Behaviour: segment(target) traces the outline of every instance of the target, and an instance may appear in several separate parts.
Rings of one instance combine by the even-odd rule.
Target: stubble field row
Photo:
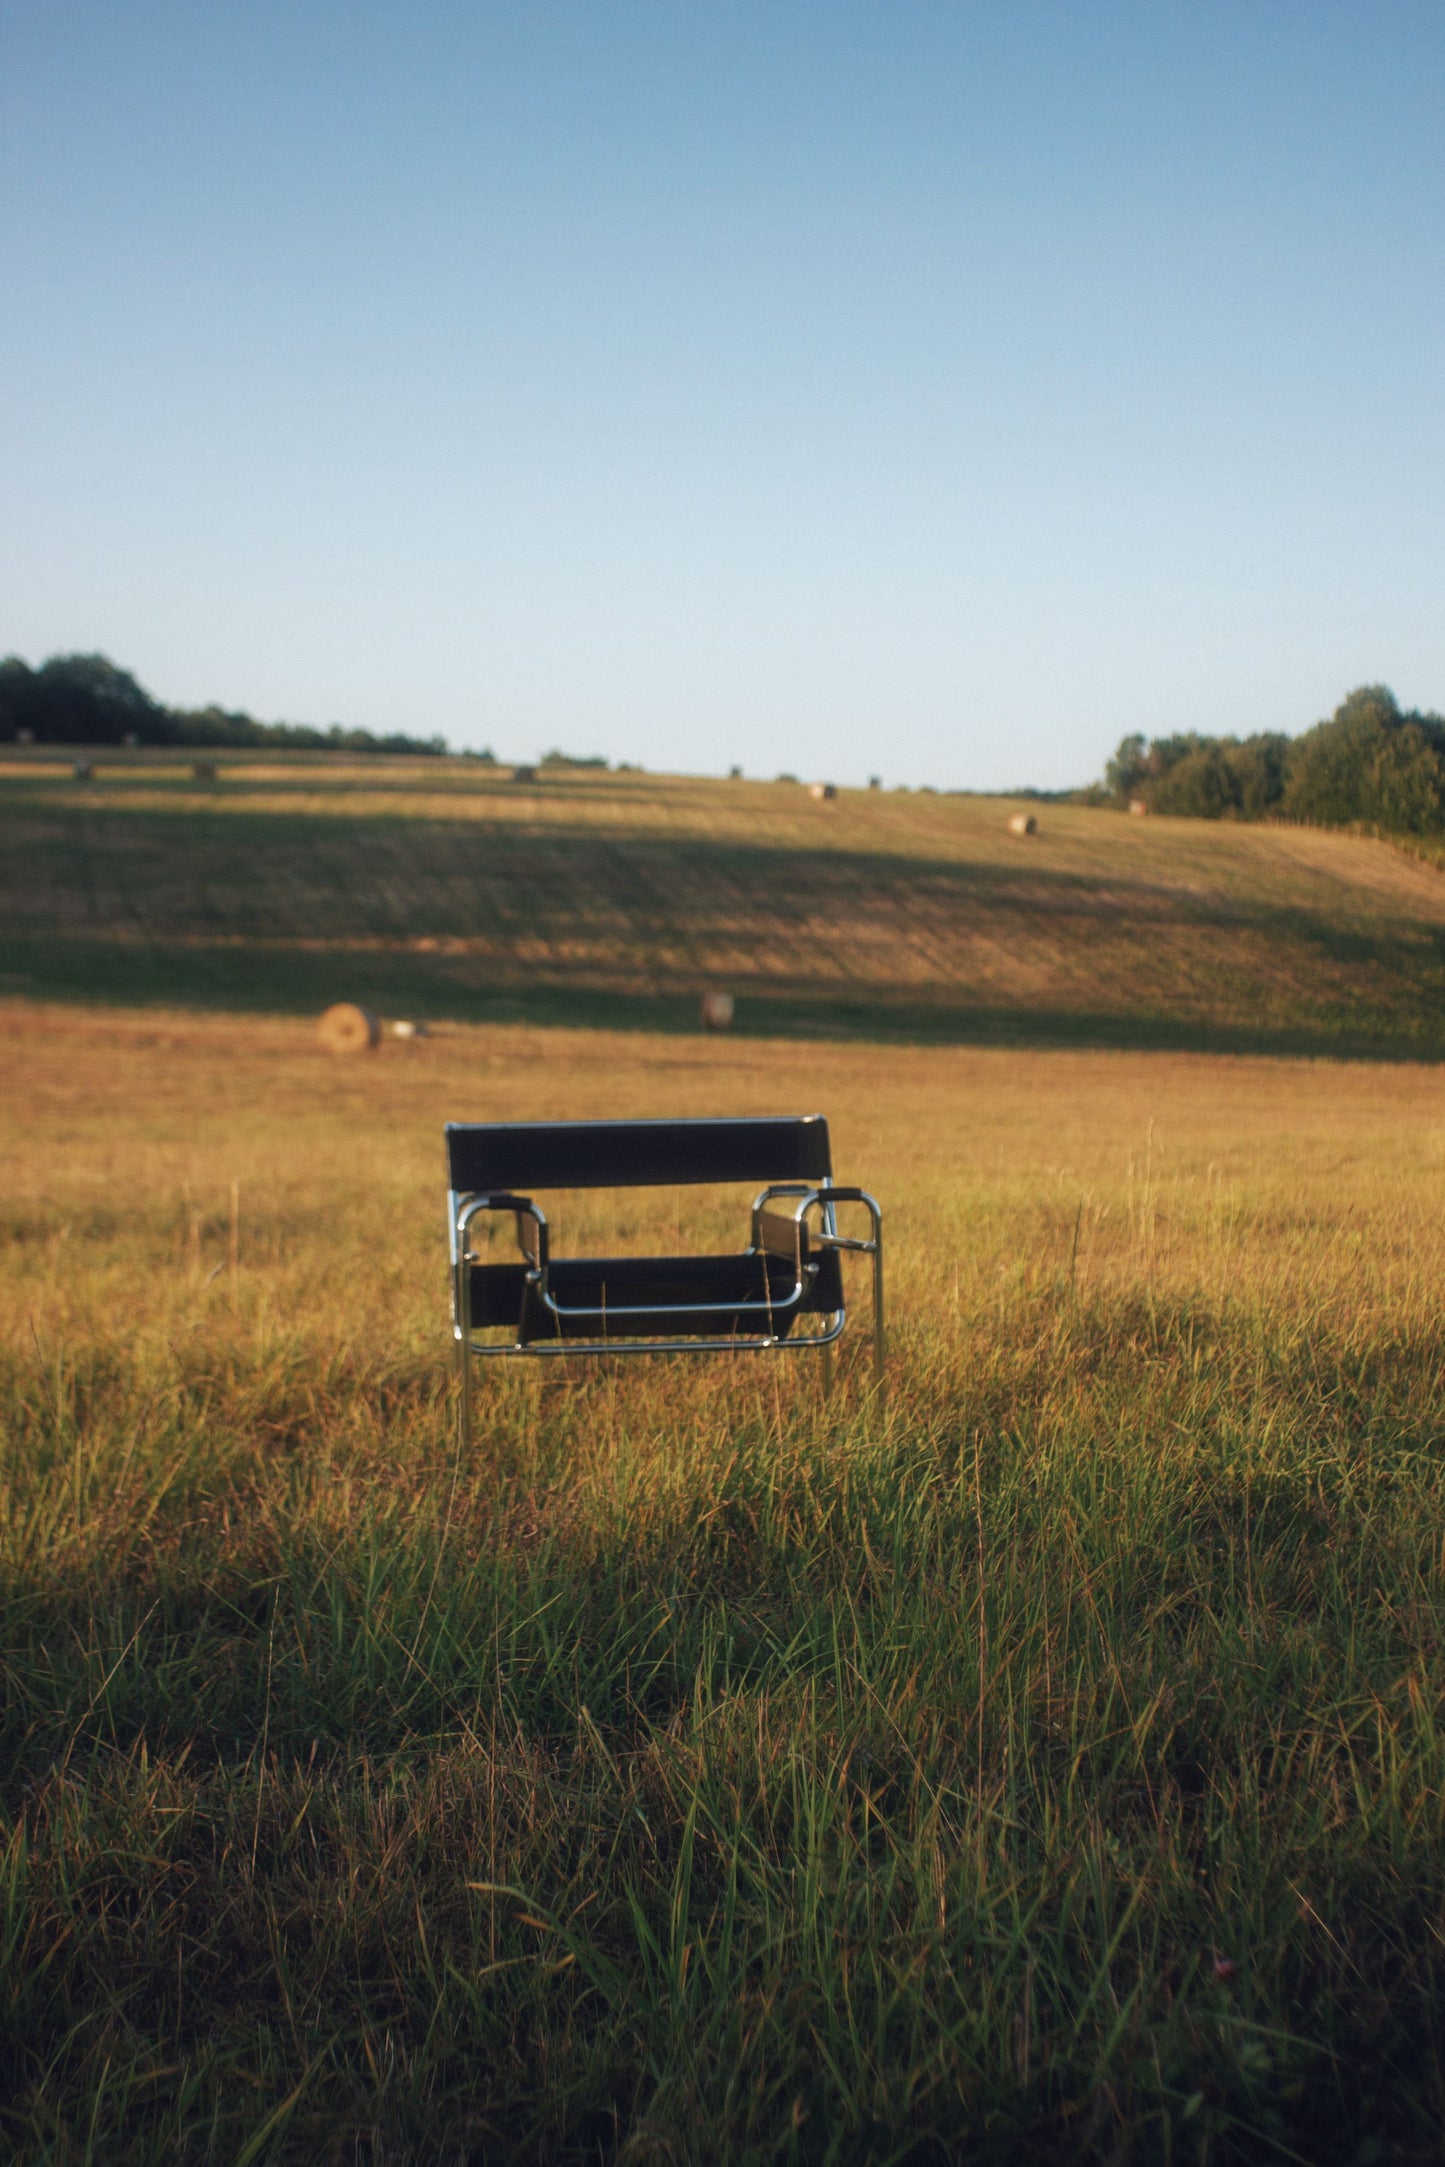
[[[1436,1057],[1445,1046],[1445,881],[1384,843],[1312,831],[1126,819],[1102,809],[1047,805],[1035,838],[1006,833],[1010,801],[856,790],[819,804],[797,786],[557,771],[526,785],[466,762],[225,762],[215,783],[132,755],[79,784],[53,762],[13,759],[0,775],[0,991],[26,996],[299,1011],[351,996],[393,1015],[691,1028],[705,986],[733,991],[743,1032],[921,1041],[1150,1045]]]

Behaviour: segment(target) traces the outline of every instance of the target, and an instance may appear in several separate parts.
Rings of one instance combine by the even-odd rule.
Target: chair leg
[[[472,1441],[472,1403],[473,1393],[472,1360],[465,1336],[457,1339],[458,1362],[459,1404],[458,1414],[460,1446],[464,1454],[469,1454]]]
[[[875,1248],[873,1258],[874,1327],[874,1356],[875,1378],[880,1414],[886,1411],[886,1331],[884,1297],[882,1233],[880,1223],[874,1228]]]

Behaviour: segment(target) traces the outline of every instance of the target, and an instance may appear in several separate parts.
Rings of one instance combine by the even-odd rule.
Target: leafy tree
[[[1233,777],[1222,744],[1206,742],[1194,747],[1167,766],[1147,791],[1148,801],[1158,813],[1217,819],[1238,810]]]
[[[23,730],[37,735],[34,693],[34,673],[20,657],[10,656],[0,662],[0,738],[12,739]]]
[[[17,656],[0,663],[0,731],[13,738],[20,729],[30,729],[37,740],[62,743],[111,744],[123,742],[127,736],[152,741],[170,736],[168,712],[129,674],[98,653],[55,656],[34,672]]]
[[[1351,693],[1330,718],[1303,735],[1293,746],[1285,810],[1296,817],[1331,825],[1370,823],[1392,832],[1422,834],[1445,830],[1445,721],[1434,715],[1401,711],[1389,687],[1370,684]]]
[[[1283,799],[1291,743],[1282,733],[1260,733],[1243,740],[1233,737],[1209,738],[1193,732],[1147,740],[1138,732],[1123,739],[1106,769],[1105,782],[1116,804],[1139,798],[1159,813],[1188,817],[1260,819]]]
[[[35,671],[15,655],[0,662],[0,739],[12,739],[26,730],[39,742],[100,745],[136,742],[216,747],[257,745],[291,749],[438,755],[448,751],[445,737],[418,738],[402,733],[379,735],[364,729],[262,723],[243,712],[226,711],[214,705],[201,710],[175,710],[160,704],[129,674],[98,653],[55,656]]]
[[[1132,733],[1122,739],[1113,757],[1107,762],[1105,770],[1105,787],[1121,803],[1127,803],[1147,776],[1147,742],[1143,733]]]
[[[1148,740],[1139,732],[1124,738],[1106,768],[1105,786],[1116,804],[1139,798],[1160,813],[1191,817],[1259,819],[1278,809],[1291,817],[1334,826],[1366,824],[1394,834],[1445,833],[1445,719],[1429,713],[1402,712],[1388,686],[1366,685],[1349,694],[1331,718],[1293,740],[1280,733],[1259,733],[1245,739],[1182,734]]]
[[[1259,819],[1280,806],[1286,789],[1292,741],[1283,733],[1258,733],[1241,741],[1225,740],[1223,755],[1232,779],[1234,808],[1240,817],[1249,820]]]

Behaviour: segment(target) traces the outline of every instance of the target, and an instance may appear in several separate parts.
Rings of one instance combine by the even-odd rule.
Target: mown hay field
[[[1441,2150],[1445,1899],[1441,1497],[1445,1098],[1432,1068],[1154,1053],[891,1047],[476,1026],[330,1063],[298,1020],[12,1003],[5,1009],[0,1558],[0,2141],[22,2161],[1436,2160]],[[782,1359],[487,1374],[473,1454],[458,1456],[447,1354],[440,1123],[452,1117],[827,1111],[841,1177],[872,1187],[886,1208],[893,1324],[887,1409],[870,1396],[862,1347],[827,1403],[811,1366]],[[575,1241],[738,1240],[735,1197],[563,1199],[562,1232]]]
[[[820,804],[797,785],[544,768],[528,783],[474,761],[225,758],[215,781],[197,781],[187,760],[141,752],[101,754],[89,782],[37,750],[0,766],[0,991],[29,997],[308,1011],[346,994],[392,1015],[690,1030],[705,986],[733,991],[741,1032],[926,1042],[1056,1043],[1439,1057],[1445,1053],[1445,879],[1386,843],[1312,830],[1128,818],[1104,809],[1044,805],[1037,837],[1006,832],[1015,800],[852,790]]]

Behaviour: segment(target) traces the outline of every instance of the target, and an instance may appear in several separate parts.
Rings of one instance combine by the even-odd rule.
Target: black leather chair
[[[813,1117],[447,1125],[453,1333],[459,1359],[462,1439],[471,1439],[472,1358],[651,1353],[725,1353],[821,1349],[829,1382],[832,1349],[847,1324],[841,1256],[852,1251],[872,1258],[874,1371],[881,1386],[885,1350],[881,1211],[867,1192],[833,1183],[827,1120]],[[667,1257],[554,1257],[548,1223],[532,1191],[733,1182],[764,1184],[753,1199],[748,1247],[724,1255]],[[517,1261],[491,1262],[470,1248],[472,1223],[483,1213],[511,1214],[519,1247]],[[844,1236],[836,1218],[840,1205],[860,1205],[870,1218],[868,1237]]]

